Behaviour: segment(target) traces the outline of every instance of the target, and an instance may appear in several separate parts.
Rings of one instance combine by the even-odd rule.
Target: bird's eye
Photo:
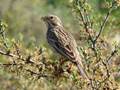
[[[51,16],[50,19],[53,19],[53,16]]]

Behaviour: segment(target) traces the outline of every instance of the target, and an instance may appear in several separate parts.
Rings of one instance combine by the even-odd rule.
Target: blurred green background
[[[41,20],[41,16],[47,15],[50,14],[54,14],[60,17],[66,28],[66,30],[67,30],[74,34],[73,35],[79,31],[81,26],[77,23],[78,21],[74,15],[71,9],[71,4],[72,0],[0,0],[0,19],[4,21],[8,24],[8,30],[7,32],[10,38],[15,38],[19,40],[24,41],[24,43],[27,47],[31,47],[30,48],[34,46],[33,44],[37,45],[38,47],[40,44],[44,44],[47,43],[43,41],[45,41],[45,36],[46,28],[44,24]],[[104,2],[107,1],[112,1],[110,0],[90,0],[90,2],[92,6],[91,18],[94,24],[95,21],[95,24],[94,26],[96,31],[99,26],[98,24],[101,22],[103,16],[107,11],[106,7],[107,3]],[[112,33],[114,29],[114,32],[119,32],[120,25],[120,13],[119,11],[115,11],[109,21],[107,29],[104,31]],[[96,23],[97,20],[98,23]],[[114,22],[114,27],[113,25]],[[32,43],[33,42],[35,43]]]
[[[65,24],[65,26],[69,28],[71,30],[78,25],[75,25],[73,19],[72,15],[71,10],[69,7],[69,0],[0,0],[0,19],[4,20],[8,25],[8,31],[7,31],[10,38],[12,38],[14,37],[19,40],[24,41],[24,44],[25,42],[26,46],[31,47],[32,44],[31,41],[35,43],[34,44],[38,45],[42,43],[43,44],[45,40],[45,33],[47,29],[46,29],[44,24],[41,19],[41,17],[50,14],[54,14],[60,17]]]

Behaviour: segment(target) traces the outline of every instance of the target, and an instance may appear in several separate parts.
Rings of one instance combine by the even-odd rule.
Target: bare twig
[[[119,7],[114,8],[115,6],[115,2],[117,1],[113,0],[112,1],[112,5],[109,10],[105,17],[105,20],[104,18],[102,25],[101,23],[100,29],[98,35],[96,35],[94,42],[95,45],[97,40],[98,39],[103,31],[108,20],[110,15],[113,10],[118,8]]]
[[[103,31],[107,22],[110,15],[113,9],[112,10],[112,6],[105,17],[105,19],[104,19],[99,31],[99,32],[94,41],[94,45],[95,44],[97,40]]]
[[[15,63],[10,64],[12,63],[4,64],[0,63],[0,66],[5,66],[16,65],[20,65]]]
[[[106,63],[110,63],[110,62],[112,58],[118,51],[119,50],[114,49],[116,50],[112,51],[110,56],[108,57],[106,61],[108,62]]]
[[[52,77],[52,76],[45,74],[35,72],[29,69],[24,69],[32,75],[36,75],[40,78],[41,77]]]
[[[5,51],[0,50],[0,54],[3,55],[14,58],[21,59],[23,61],[26,61],[26,59],[22,57],[23,58],[21,58],[18,56],[14,54],[13,54],[9,51],[5,52]]]

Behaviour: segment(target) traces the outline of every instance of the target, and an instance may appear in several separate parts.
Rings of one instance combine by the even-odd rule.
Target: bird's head
[[[62,22],[61,21],[57,16],[53,15],[47,15],[49,16],[45,16],[41,18],[46,24],[47,26],[51,27],[58,26],[62,26]]]

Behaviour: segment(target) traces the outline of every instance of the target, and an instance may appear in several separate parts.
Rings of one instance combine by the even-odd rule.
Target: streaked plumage
[[[47,31],[47,40],[48,42],[57,52],[66,57],[73,62],[76,63],[77,66],[80,72],[83,76],[84,77],[88,79],[88,77],[84,70],[83,69],[83,65],[81,61],[81,58],[77,49],[77,45],[75,40],[73,36],[69,33],[65,31],[61,21],[57,16],[53,15],[49,15],[49,16],[42,17],[42,18],[45,22],[47,26],[48,30]]]

